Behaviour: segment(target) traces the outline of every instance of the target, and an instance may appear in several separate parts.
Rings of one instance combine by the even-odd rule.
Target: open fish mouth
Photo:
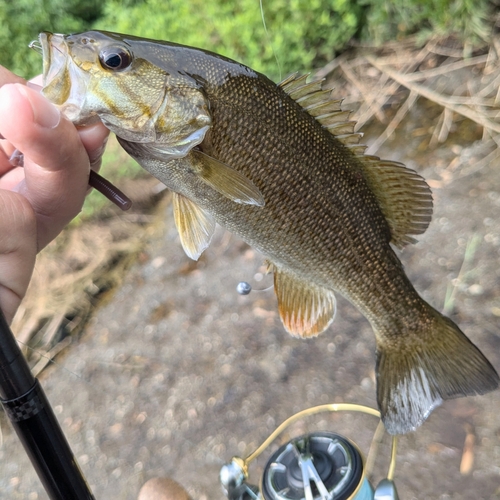
[[[43,80],[44,88],[49,83],[55,80],[65,78],[65,72],[69,57],[66,44],[64,39],[64,35],[58,34],[53,34],[45,32],[40,34],[40,42],[42,50],[43,60]]]
[[[42,94],[62,110],[63,115],[76,124],[89,123],[89,117],[83,114],[87,91],[88,76],[82,71],[69,54],[66,35],[43,32],[39,35],[39,40],[31,42],[30,47],[43,55],[43,85]]]

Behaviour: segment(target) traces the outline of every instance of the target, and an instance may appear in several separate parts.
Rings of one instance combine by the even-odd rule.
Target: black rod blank
[[[82,474],[67,441],[39,382],[32,374],[26,361],[0,309],[0,400],[12,425],[23,445],[48,495],[51,500],[95,500],[93,495]]]

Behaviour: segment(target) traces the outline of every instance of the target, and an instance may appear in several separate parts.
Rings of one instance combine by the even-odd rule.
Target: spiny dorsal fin
[[[287,91],[294,87],[302,85],[306,80],[309,77],[310,73],[303,74],[301,75],[297,72],[290,75],[283,80],[278,84],[281,87],[286,91]]]
[[[355,122],[349,121],[350,111],[346,110],[342,110],[341,105],[342,100],[336,99],[332,99],[332,89],[323,89],[323,85],[324,79],[307,83],[308,74],[301,75],[294,73],[278,84],[284,91],[336,137],[341,142],[348,147],[359,144],[362,134],[354,133]]]
[[[338,140],[346,146],[358,161],[387,221],[391,229],[392,243],[400,248],[416,240],[409,235],[422,234],[429,225],[432,215],[432,197],[430,189],[424,179],[415,172],[398,162],[386,161],[374,156],[365,155],[366,146],[359,144],[362,134],[354,131],[356,122],[349,120],[350,111],[341,109],[341,100],[332,99],[331,90],[323,89],[323,80],[307,83],[308,74],[302,75],[294,73],[278,85],[310,114]]]

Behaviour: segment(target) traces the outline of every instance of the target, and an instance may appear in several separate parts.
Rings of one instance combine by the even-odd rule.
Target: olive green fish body
[[[212,215],[217,222],[266,255],[272,263],[324,288],[338,291],[352,300],[374,324],[392,322],[396,313],[406,316],[415,309],[416,292],[404,273],[400,262],[389,244],[391,237],[389,226],[352,153],[276,85],[261,75],[253,74],[220,79],[224,84],[209,81],[204,89],[211,104],[212,126],[200,147],[201,151],[241,172],[257,186],[266,202],[263,207],[234,203],[192,175],[188,167],[172,168],[166,174],[163,162],[140,157],[141,163],[156,163],[156,167],[146,167],[176,191],[193,200]],[[176,180],[167,178],[175,172]]]
[[[272,269],[281,320],[291,334],[306,337],[322,333],[335,318],[335,290],[347,297],[369,319],[377,338],[377,398],[386,428],[393,434],[409,432],[419,426],[442,400],[458,396],[483,393],[498,387],[498,375],[486,359],[454,324],[421,299],[409,281],[390,243],[401,248],[426,230],[431,218],[432,200],[428,186],[420,176],[400,164],[365,155],[349,116],[318,82],[307,83],[305,78],[293,75],[278,85],[243,65],[202,50],[98,31],[69,36],[41,34],[46,63],[44,92],[77,124],[97,116],[116,134],[121,145],[136,161],[172,189],[175,220],[185,252],[196,260],[209,243],[217,222],[265,254]]]

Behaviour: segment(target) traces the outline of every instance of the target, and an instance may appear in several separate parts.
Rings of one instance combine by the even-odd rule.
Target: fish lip
[[[70,53],[69,46],[74,42],[68,41],[67,35],[42,32],[39,36],[43,57],[43,83],[42,94],[58,107],[65,117],[77,125],[89,124],[96,120],[96,116],[88,114],[85,110],[87,87],[89,76],[79,68],[78,64],[74,61]]]
[[[66,65],[67,59],[69,57],[66,44],[64,39],[64,35],[60,34],[55,34],[48,32],[42,32],[39,36],[39,40],[41,45],[43,58],[43,86],[45,87],[62,73]]]

